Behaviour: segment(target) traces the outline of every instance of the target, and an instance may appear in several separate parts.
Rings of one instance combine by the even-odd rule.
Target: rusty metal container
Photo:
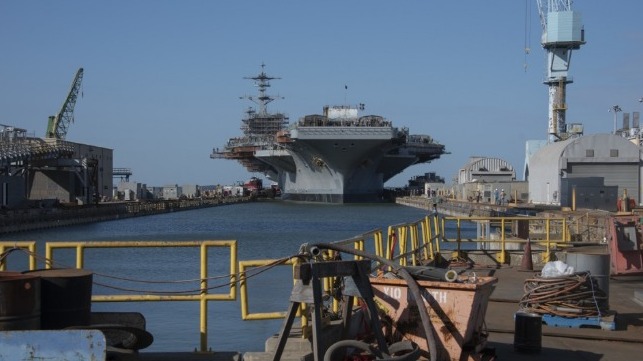
[[[418,281],[423,297],[424,305],[427,309],[435,332],[439,361],[459,361],[470,360],[475,361],[482,360],[482,350],[486,347],[487,337],[484,322],[488,301],[497,281],[496,277],[466,277],[460,276],[457,282]],[[422,356],[428,359],[430,356],[422,323],[416,303],[412,301],[405,280],[378,277],[370,279],[377,303],[379,307],[385,335],[393,341],[408,339],[418,344],[422,351]],[[429,306],[429,296],[436,301],[434,307]]]
[[[91,299],[93,274],[91,271],[80,269],[44,269],[42,270],[28,271],[24,274],[40,277],[41,281],[41,328],[45,330],[52,329],[60,329],[72,326],[86,326],[90,324],[91,320]]]
[[[4,331],[21,330],[36,330],[40,329],[41,306],[40,301],[40,278],[33,275],[26,275],[16,272],[0,272],[0,330]]]

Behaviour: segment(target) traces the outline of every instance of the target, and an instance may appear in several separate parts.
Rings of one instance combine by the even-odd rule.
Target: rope
[[[130,288],[112,285],[93,280],[93,284],[110,289],[125,292],[162,295],[183,294],[199,294],[206,290],[212,290],[231,286],[234,282],[230,281],[234,276],[235,280],[237,276],[233,274],[181,280],[146,280],[129,278],[109,275],[104,273],[92,272],[92,275],[110,279],[135,283],[152,284],[179,284],[192,283],[206,281],[216,281],[224,279],[228,281],[204,288],[199,287],[191,289],[170,291],[156,290],[147,290]],[[239,278],[249,279],[257,276],[275,267],[283,264],[294,258],[302,257],[298,254],[276,260],[264,266],[261,266],[239,273]],[[34,257],[38,260],[55,268],[74,268],[76,267],[53,261],[22,248],[14,247],[0,254],[0,265],[2,265],[6,257],[13,251],[21,251],[30,256]]]
[[[544,278],[537,274],[535,278],[526,279],[524,285],[524,294],[519,303],[520,308],[529,312],[541,314],[547,314],[565,317],[599,317],[607,311],[606,306],[607,295],[603,290],[599,289],[596,280],[587,272],[580,272],[564,277],[552,277]]]

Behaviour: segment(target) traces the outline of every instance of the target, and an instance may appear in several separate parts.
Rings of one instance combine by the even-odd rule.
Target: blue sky
[[[450,153],[433,163],[412,166],[385,185],[404,185],[410,177],[432,171],[450,180],[472,155],[503,158],[514,166],[522,179],[526,139],[547,139],[547,88],[542,82],[544,75],[544,52],[539,43],[541,30],[535,0],[455,1],[139,1],[26,1],[2,0],[0,6],[0,123],[20,127],[43,138],[48,118],[59,110],[78,67],[84,67],[83,92],[75,107],[75,122],[68,130],[67,140],[114,149],[114,166],[133,168],[133,180],[151,185],[180,184],[228,184],[254,176],[234,161],[209,159],[212,148],[224,145],[228,138],[239,135],[240,120],[250,103],[238,97],[255,93],[256,87],[242,77],[256,75],[264,62],[268,74],[283,78],[272,82],[271,93],[286,99],[271,103],[268,109],[288,114],[292,122],[307,114],[320,113],[324,105],[365,103],[367,113],[381,115],[414,134],[428,134],[445,145]],[[586,135],[613,131],[612,105],[619,104],[624,112],[643,111],[643,45],[643,0],[587,1],[576,1],[573,8],[582,13],[587,44],[573,54],[570,73],[575,82],[567,87],[567,123],[584,123]],[[524,47],[529,45],[532,51],[526,57]]]

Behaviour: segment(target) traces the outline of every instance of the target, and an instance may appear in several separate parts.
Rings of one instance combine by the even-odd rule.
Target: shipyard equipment
[[[46,134],[46,138],[50,138],[64,140],[66,136],[69,125],[74,120],[73,113],[80,87],[83,76],[83,68],[79,68],[71,85],[71,88],[58,114],[54,116],[49,117]]]
[[[566,85],[573,81],[568,75],[572,51],[579,49],[581,45],[585,44],[584,30],[580,13],[572,10],[572,0],[537,0],[537,4],[542,28],[541,44],[547,53],[546,76],[544,83],[548,85],[549,93],[548,127],[549,141],[552,142],[567,139],[573,131],[569,133],[566,123]]]

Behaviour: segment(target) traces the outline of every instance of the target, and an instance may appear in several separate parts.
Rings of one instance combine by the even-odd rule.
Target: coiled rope
[[[607,312],[607,293],[599,288],[595,278],[587,271],[561,277],[541,277],[538,273],[535,278],[526,279],[524,285],[524,294],[519,303],[520,309],[539,314],[547,314],[566,317],[588,317],[601,316]]]

